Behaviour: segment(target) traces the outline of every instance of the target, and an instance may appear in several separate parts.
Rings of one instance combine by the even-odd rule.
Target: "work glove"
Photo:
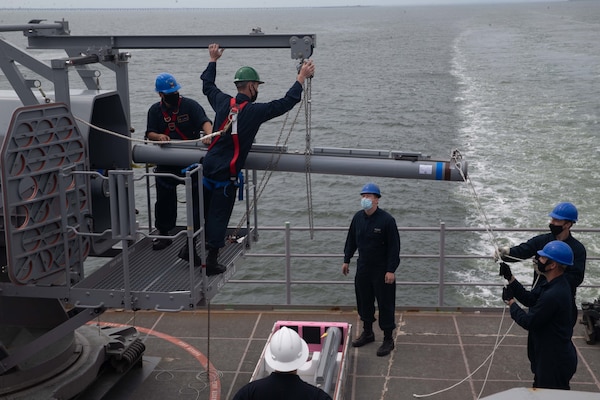
[[[502,276],[508,281],[512,278],[512,273],[509,265],[503,262],[502,262],[498,265],[500,265],[499,270],[499,275]]]
[[[507,303],[514,298],[513,292],[511,288],[509,287],[503,287],[502,295],[502,299],[505,303],[509,304]]]
[[[508,247],[499,247],[495,250],[494,255],[494,261],[496,262],[503,258],[504,256],[508,256],[510,253],[510,248]]]

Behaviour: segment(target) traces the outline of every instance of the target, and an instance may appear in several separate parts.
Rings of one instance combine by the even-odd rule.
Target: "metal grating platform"
[[[214,276],[203,276],[203,268],[193,267],[186,261],[177,256],[185,241],[185,236],[174,237],[173,243],[164,250],[156,251],[152,250],[151,238],[144,238],[129,248],[126,255],[122,253],[77,284],[72,287],[70,301],[78,307],[98,307],[98,306],[135,309],[179,311],[205,305],[236,272],[239,260],[245,250],[246,244],[245,238],[238,243],[229,243],[220,251],[219,262],[227,267],[227,272]]]

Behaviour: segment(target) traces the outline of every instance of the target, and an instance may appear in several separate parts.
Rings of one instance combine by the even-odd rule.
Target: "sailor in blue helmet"
[[[346,276],[349,272],[349,264],[357,249],[358,253],[356,272],[354,280],[358,314],[363,322],[363,330],[360,336],[351,343],[355,347],[361,347],[376,340],[373,330],[373,324],[375,320],[375,301],[377,301],[379,316],[379,326],[384,334],[384,339],[376,354],[380,356],[388,355],[394,348],[393,331],[396,327],[395,320],[395,309],[396,293],[395,272],[399,265],[400,239],[395,219],[387,212],[378,207],[381,194],[379,187],[374,183],[366,183],[361,190],[361,210],[354,215],[348,231],[344,249],[344,258],[341,272]]]
[[[503,292],[503,300],[509,305],[512,319],[523,328],[529,331],[528,340],[528,355],[531,365],[531,370],[534,375],[533,387],[538,388],[559,389],[570,390],[570,380],[576,371],[577,363],[576,351],[571,339],[573,334],[572,297],[571,287],[566,273],[574,264],[574,256],[571,247],[561,240],[555,240],[546,244],[542,250],[537,251],[537,269],[545,278],[539,289],[534,292],[526,290],[513,276],[510,280],[508,286]],[[515,301],[515,299],[530,308],[525,312]]]
[[[208,134],[212,133],[212,124],[201,105],[194,100],[181,96],[179,92],[181,88],[172,74],[162,73],[155,78],[155,89],[161,100],[150,107],[147,117],[147,127],[145,135],[147,139],[166,143],[172,140],[186,140],[199,139],[203,133]],[[168,236],[176,224],[177,214],[177,193],[176,188],[178,184],[183,184],[183,181],[167,176],[155,176],[157,197],[155,207],[155,224],[160,236]],[[179,176],[186,175],[182,171],[188,165],[157,165],[154,172],[161,173],[167,173]],[[155,238],[152,245],[154,250],[162,250],[172,243],[171,238]],[[194,206],[194,229],[198,230],[200,226],[200,217],[199,206]],[[187,241],[179,253],[179,257],[188,260],[189,253]],[[201,266],[201,260],[194,248],[194,265]],[[212,275],[224,272],[222,269],[207,269],[207,274]],[[193,190],[194,203],[198,201],[198,185],[194,185]]]
[[[583,244],[572,236],[571,229],[578,220],[578,212],[576,207],[570,202],[562,202],[557,204],[549,214],[550,218],[550,222],[549,226],[550,232],[538,235],[525,242],[513,247],[501,247],[497,249],[496,256],[501,258],[503,262],[500,265],[500,275],[510,281],[512,274],[510,267],[505,262],[515,262],[524,260],[533,257],[537,257],[537,252],[543,248],[546,244],[554,240],[564,241],[572,250],[574,255],[574,261],[572,266],[566,270],[566,278],[570,285],[572,294],[573,320],[573,324],[577,322],[576,289],[584,279],[586,259],[586,250]],[[534,270],[534,286],[539,288],[546,279],[544,275],[540,275]]]
[[[264,103],[256,103],[259,90],[259,85],[263,83],[255,69],[247,66],[239,68],[235,74],[234,81],[238,94],[234,97],[221,91],[215,84],[217,60],[222,56],[224,50],[217,43],[209,44],[209,63],[202,75],[203,91],[216,114],[214,122],[217,131],[226,130],[223,134],[214,138],[203,160],[205,223],[206,230],[207,266],[217,266],[219,249],[224,247],[227,228],[236,198],[236,191],[242,189],[243,178],[241,171],[255,138],[262,123],[282,115],[290,110],[300,101],[305,80],[314,75],[315,67],[311,60],[306,60],[302,65],[294,82],[283,98]],[[227,127],[227,121],[233,122]]]

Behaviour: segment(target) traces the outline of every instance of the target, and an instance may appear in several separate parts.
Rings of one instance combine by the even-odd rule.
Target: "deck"
[[[376,342],[360,348],[352,348],[345,387],[345,400],[402,399],[419,398],[453,400],[476,399],[516,387],[531,387],[532,378],[526,354],[526,331],[514,324],[495,352],[488,374],[489,361],[481,366],[491,354],[500,332],[503,337],[512,322],[508,313],[503,315],[502,310],[449,312],[397,310],[398,328],[395,332],[395,349],[389,357],[377,357],[375,353],[383,335],[376,327]],[[106,398],[139,400],[168,399],[201,399],[222,400],[231,399],[237,390],[249,380],[274,322],[280,320],[342,321],[352,323],[354,332],[362,326],[354,310],[312,310],[296,308],[275,309],[243,308],[232,310],[212,306],[209,314],[206,309],[173,313],[145,311],[137,312],[107,311],[94,324],[127,324],[136,326],[146,347],[142,368],[133,369]],[[578,325],[573,339],[579,355],[578,370],[571,382],[572,390],[596,393],[600,400],[600,345],[587,345],[582,335],[582,326]],[[211,379],[208,383],[205,365],[211,364]],[[437,394],[428,395],[455,385],[455,387]]]

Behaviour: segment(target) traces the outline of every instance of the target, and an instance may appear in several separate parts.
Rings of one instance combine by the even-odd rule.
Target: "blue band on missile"
[[[442,162],[437,162],[436,165],[436,170],[435,179],[438,180],[443,180],[444,178],[444,173],[443,175],[444,167],[444,163]]]

